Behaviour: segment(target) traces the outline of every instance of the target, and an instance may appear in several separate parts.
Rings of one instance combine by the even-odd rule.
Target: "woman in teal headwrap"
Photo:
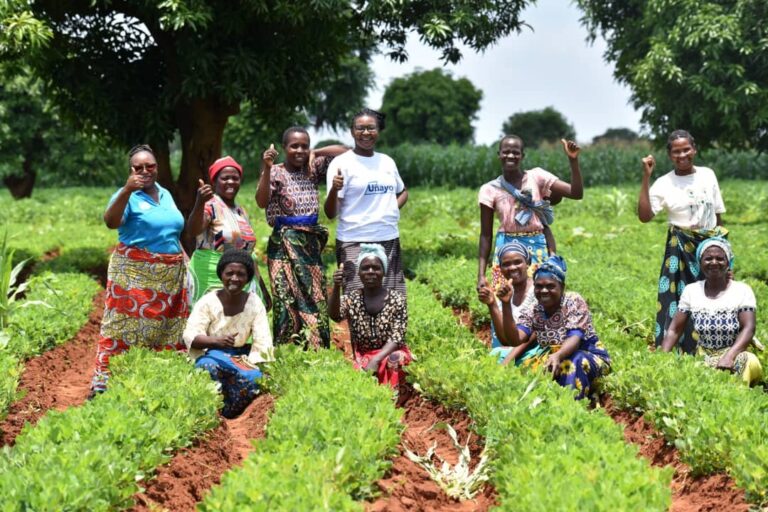
[[[497,356],[499,363],[506,364],[512,361],[518,366],[528,359],[539,355],[543,349],[533,340],[514,348],[503,334],[501,304],[496,295],[506,295],[512,288],[512,312],[517,320],[522,310],[532,308],[536,302],[533,291],[533,281],[528,274],[531,257],[526,247],[516,239],[502,246],[498,251],[497,256],[501,276],[496,291],[487,286],[482,287],[478,292],[478,299],[488,306],[491,319],[491,354]]]
[[[714,237],[701,242],[696,252],[696,259],[705,279],[687,285],[683,290],[677,310],[662,344],[662,351],[672,351],[685,327],[690,325],[698,334],[697,353],[709,367],[734,372],[747,384],[753,385],[762,380],[763,373],[760,362],[755,355],[746,350],[754,336],[756,319],[756,300],[750,285],[729,278],[733,260],[733,253],[730,245],[724,238]]]
[[[576,292],[565,292],[566,264],[561,257],[554,255],[538,267],[534,274],[534,293],[537,303],[534,307],[521,312],[519,319],[515,320],[511,306],[512,289],[501,295],[504,336],[515,346],[526,343],[534,334],[543,351],[536,357],[528,359],[524,365],[535,367],[542,363],[560,385],[577,390],[576,399],[582,399],[594,392],[594,380],[610,372],[611,361],[608,353],[598,338],[593,325],[590,312],[584,299]]]

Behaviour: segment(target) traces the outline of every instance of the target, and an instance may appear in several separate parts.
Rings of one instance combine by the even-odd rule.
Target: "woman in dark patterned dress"
[[[318,223],[319,202],[318,197],[318,184],[325,179],[326,170],[333,157],[348,150],[345,146],[336,145],[310,151],[310,140],[307,131],[301,127],[290,127],[283,134],[283,148],[286,154],[285,163],[274,165],[278,153],[272,144],[263,154],[261,175],[256,194],[256,201],[259,207],[266,209],[267,223],[274,228],[268,242],[267,253],[273,300],[273,327],[275,344],[298,343],[313,348],[328,347],[330,343],[328,320],[326,316],[326,294],[321,255],[328,238],[328,229]]]
[[[521,312],[516,323],[511,307],[512,287],[505,285],[498,292],[502,305],[504,333],[513,346],[525,343],[535,332],[538,344],[545,350],[541,354],[526,361],[523,366],[536,366],[542,362],[561,386],[574,388],[577,392],[576,399],[587,397],[594,391],[594,380],[609,373],[611,361],[607,351],[599,340],[593,325],[590,312],[584,299],[575,292],[565,292],[566,263],[561,257],[554,255],[538,267],[534,275],[534,291],[537,301],[536,305]]]
[[[411,353],[405,343],[405,337],[407,326],[407,307],[405,297],[397,290],[384,287],[382,283],[387,271],[388,259],[384,249],[380,244],[360,244],[360,253],[357,260],[358,275],[363,285],[363,289],[354,290],[340,297],[340,288],[344,278],[342,266],[334,273],[334,285],[329,301],[329,315],[335,321],[348,320],[350,335],[354,356],[354,364],[355,368],[374,373],[381,384],[387,384],[397,390],[400,384],[405,382],[404,368],[412,359]]]

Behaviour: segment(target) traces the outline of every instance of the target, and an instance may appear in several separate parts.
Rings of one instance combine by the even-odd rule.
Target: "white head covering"
[[[384,248],[379,244],[374,244],[362,243],[360,246],[360,252],[357,258],[356,263],[359,271],[360,264],[366,257],[375,257],[379,259],[382,265],[385,274],[387,273],[388,261]]]

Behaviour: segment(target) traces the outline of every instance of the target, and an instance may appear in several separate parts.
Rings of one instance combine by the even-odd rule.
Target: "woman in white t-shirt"
[[[712,169],[693,165],[696,152],[695,140],[686,130],[676,130],[670,134],[667,144],[668,154],[675,169],[660,177],[649,188],[649,182],[655,166],[655,159],[651,154],[643,158],[644,172],[638,202],[638,216],[641,222],[646,223],[663,210],[667,212],[669,227],[658,287],[658,298],[655,328],[655,340],[657,347],[661,344],[678,307],[679,300],[685,286],[700,279],[700,269],[695,254],[700,243],[713,236],[726,237],[728,232],[722,225],[721,215],[725,210],[717,179]],[[696,347],[692,326],[687,325],[679,343],[684,352],[693,353]]]
[[[384,128],[384,115],[370,109],[364,109],[353,116],[351,131],[355,144],[354,148],[338,156],[330,163],[326,177],[328,193],[324,206],[324,210],[329,219],[340,216],[336,234],[336,258],[339,265],[343,265],[343,278],[344,293],[363,288],[355,266],[361,243],[377,243],[384,247],[388,259],[387,272],[384,278],[384,287],[398,290],[405,296],[405,282],[402,270],[398,223],[400,215],[399,210],[408,200],[408,193],[394,161],[389,156],[374,151],[379,132]]]
[[[701,242],[695,256],[706,279],[690,284],[684,288],[677,311],[670,325],[661,347],[667,353],[674,347],[686,324],[691,324],[698,334],[698,353],[709,367],[730,371],[740,376],[745,383],[753,385],[762,380],[762,368],[757,357],[746,350],[754,336],[756,319],[756,301],[752,289],[745,283],[730,279],[728,275],[733,257],[730,245],[725,239],[714,237]]]

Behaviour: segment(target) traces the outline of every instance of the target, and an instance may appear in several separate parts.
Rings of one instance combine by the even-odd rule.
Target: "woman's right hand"
[[[484,274],[478,278],[477,284],[477,288],[476,288],[478,292],[483,288],[487,288],[488,287],[488,283],[486,278]]]
[[[488,305],[492,305],[494,302],[494,295],[491,289],[487,286],[482,286],[484,287],[478,289],[477,293],[479,301],[484,304]]]
[[[279,153],[274,147],[274,144],[270,144],[270,147],[265,151],[262,156],[262,161],[265,166],[271,168]]]
[[[132,171],[131,172],[123,188],[131,193],[140,190],[144,188],[146,181],[142,176]]]
[[[338,169],[337,173],[333,178],[332,185],[332,189],[337,192],[343,188],[344,182],[344,178],[342,174],[341,169]]]
[[[655,165],[655,158],[651,153],[642,159],[643,169],[645,176],[649,177],[652,175]]]
[[[200,202],[205,203],[214,197],[214,193],[212,187],[209,185],[204,183],[203,179],[199,179],[198,181],[197,200]]]
[[[509,303],[513,295],[513,288],[510,284],[506,279],[502,279],[502,281],[497,291],[496,292],[496,296],[500,299],[502,303]]]

